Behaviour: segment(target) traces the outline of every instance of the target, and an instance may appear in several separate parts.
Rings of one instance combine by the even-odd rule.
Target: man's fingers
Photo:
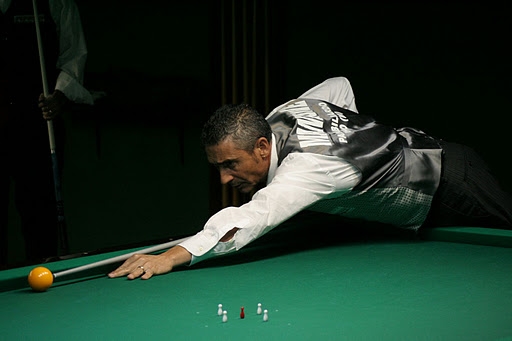
[[[112,278],[129,275],[134,272],[133,271],[135,267],[136,269],[136,264],[140,258],[140,255],[136,254],[127,259],[123,264],[113,271],[108,274],[108,276]]]
[[[144,274],[141,277],[141,279],[146,279],[144,280],[151,278],[153,275],[154,273],[150,268],[146,269],[145,267],[144,271],[145,270]]]
[[[139,277],[145,274],[145,267],[140,265],[141,266],[133,267],[132,268],[130,272],[127,276],[130,279],[134,279]]]

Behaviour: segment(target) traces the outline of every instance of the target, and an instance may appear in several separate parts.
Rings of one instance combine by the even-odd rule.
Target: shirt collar
[[[278,164],[278,159],[276,143],[276,137],[273,133],[272,135],[272,139],[271,143],[272,145],[271,156],[271,160],[268,173],[267,180],[267,185],[273,180]]]

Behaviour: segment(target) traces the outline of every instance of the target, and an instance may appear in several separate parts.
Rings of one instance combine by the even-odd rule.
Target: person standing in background
[[[10,183],[13,183],[15,205],[20,217],[27,261],[39,261],[45,258],[58,255],[57,216],[47,125],[46,120],[53,120],[57,144],[57,151],[62,152],[63,135],[62,114],[72,103],[93,105],[94,101],[91,94],[83,85],[83,77],[87,54],[85,39],[77,6],[73,0],[38,0],[37,4],[40,29],[45,60],[49,94],[46,98],[42,94],[42,82],[32,0],[0,0],[0,141],[1,145],[0,188],[0,266],[7,264],[8,252],[8,214]]]

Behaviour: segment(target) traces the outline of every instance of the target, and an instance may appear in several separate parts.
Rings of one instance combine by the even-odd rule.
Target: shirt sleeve
[[[360,174],[354,167],[336,157],[319,155],[307,153],[292,153],[286,157],[277,169],[275,176],[267,186],[257,192],[249,202],[239,207],[227,207],[211,217],[199,233],[180,244],[192,254],[191,265],[205,259],[234,252],[267,233],[275,227],[319,200],[334,193],[344,193],[354,187],[360,181]],[[235,227],[239,229],[231,240],[227,242],[220,242],[221,238],[229,231]]]
[[[344,77],[336,77],[334,78],[330,78],[321,83],[302,94],[299,98],[306,98],[323,100],[336,105],[342,108],[348,109],[354,112],[358,113],[356,106],[354,94],[350,83],[348,79]]]
[[[61,70],[57,79],[55,89],[63,92],[68,99],[76,103],[93,104],[93,98],[91,94],[83,85],[83,80],[85,65],[87,57],[87,50],[81,22],[77,6],[73,0],[61,0],[57,1],[50,1],[51,15],[57,26],[57,30],[59,38],[59,44],[60,50],[56,67]]]

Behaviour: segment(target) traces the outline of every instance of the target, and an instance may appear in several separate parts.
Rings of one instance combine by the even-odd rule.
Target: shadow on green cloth
[[[393,242],[408,242],[421,240],[417,232],[384,224],[372,223],[348,219],[327,214],[307,211],[303,211],[237,252],[223,256],[206,260],[192,266],[188,269],[197,269],[207,267],[232,265],[261,260],[307,250],[337,245],[362,243]]]

